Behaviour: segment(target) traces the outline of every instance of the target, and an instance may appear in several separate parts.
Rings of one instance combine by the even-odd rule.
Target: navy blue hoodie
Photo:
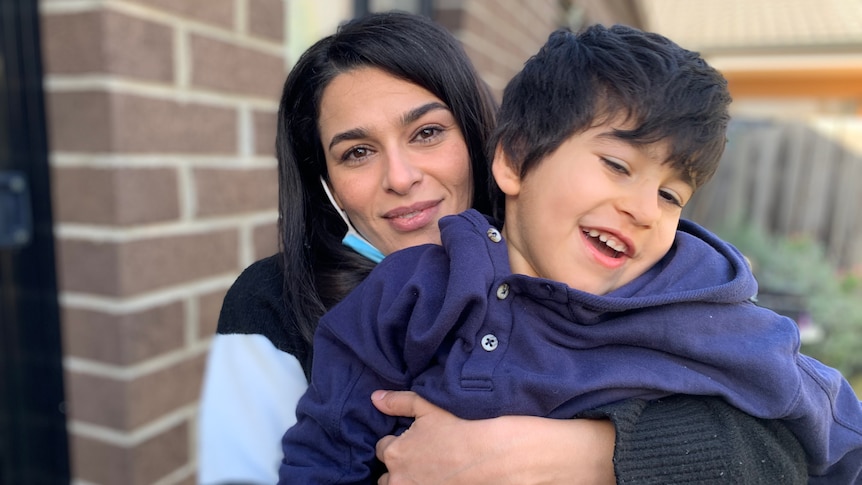
[[[564,418],[613,402],[632,398],[653,399],[673,394],[716,395],[757,418],[784,419],[808,453],[810,483],[853,484],[862,480],[862,405],[839,372],[799,353],[798,329],[793,321],[750,302],[758,287],[746,261],[735,248],[693,223],[682,220],[671,250],[658,264],[627,285],[603,296],[582,292],[554,281],[511,273],[506,245],[486,218],[473,210],[440,220],[442,246],[428,245],[405,249],[388,256],[357,289],[322,318],[314,343],[315,354],[311,384],[297,407],[298,423],[284,435],[280,483],[367,483],[373,471],[376,440],[410,426],[408,421],[379,414],[369,401],[375,389],[410,389],[461,418],[478,419],[507,415],[530,415]]]

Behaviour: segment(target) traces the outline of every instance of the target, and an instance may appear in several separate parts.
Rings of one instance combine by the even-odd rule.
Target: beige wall
[[[225,291],[245,265],[276,251],[277,188],[273,150],[277,102],[296,39],[286,26],[297,24],[289,0],[41,0],[44,67],[64,342],[67,402],[73,475],[78,484],[194,484],[197,401],[206,355]],[[560,19],[557,0],[440,0],[437,18],[459,36],[488,82],[497,92],[544,40]]]

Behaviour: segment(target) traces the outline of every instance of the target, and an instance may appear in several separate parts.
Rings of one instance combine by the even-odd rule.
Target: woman
[[[311,338],[320,315],[344,297],[373,268],[375,259],[406,246],[439,242],[438,218],[472,207],[493,213],[485,147],[493,122],[493,103],[457,41],[444,30],[422,17],[391,13],[375,15],[350,22],[306,51],[287,78],[280,106],[277,148],[279,162],[281,253],[253,264],[242,274],[226,296],[209,360],[201,407],[200,483],[273,483],[276,478],[281,433],[294,422],[294,407],[305,389],[312,359]],[[717,478],[717,469],[726,480],[788,483],[804,477],[797,443],[780,424],[759,421],[715,400],[679,396],[659,402],[625,402],[589,413],[586,419],[558,420],[516,416],[469,422],[455,418],[413,394],[377,392],[371,402],[385,413],[416,418],[408,434],[380,439],[377,455],[389,468],[379,483],[527,483],[702,482]]]

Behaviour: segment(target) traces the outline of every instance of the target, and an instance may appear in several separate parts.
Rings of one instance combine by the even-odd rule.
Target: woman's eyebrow
[[[415,121],[431,111],[438,110],[444,110],[449,111],[448,107],[442,103],[438,102],[430,102],[409,111],[402,116],[402,124],[407,125]]]
[[[329,144],[329,151],[337,144],[343,141],[348,140],[359,139],[367,136],[367,131],[363,128],[355,128],[337,134],[333,136]]]
[[[444,110],[449,111],[449,109],[445,104],[438,102],[430,102],[413,109],[402,115],[402,125],[406,126],[432,111],[439,110]],[[334,135],[329,143],[328,148],[330,150],[337,144],[343,141],[363,138],[369,135],[365,128],[354,128]]]

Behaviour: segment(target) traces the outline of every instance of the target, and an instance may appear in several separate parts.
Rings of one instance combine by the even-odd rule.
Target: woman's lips
[[[396,231],[405,232],[415,231],[424,227],[431,223],[436,223],[437,216],[442,200],[435,200],[416,203],[409,206],[396,208],[382,215]]]

